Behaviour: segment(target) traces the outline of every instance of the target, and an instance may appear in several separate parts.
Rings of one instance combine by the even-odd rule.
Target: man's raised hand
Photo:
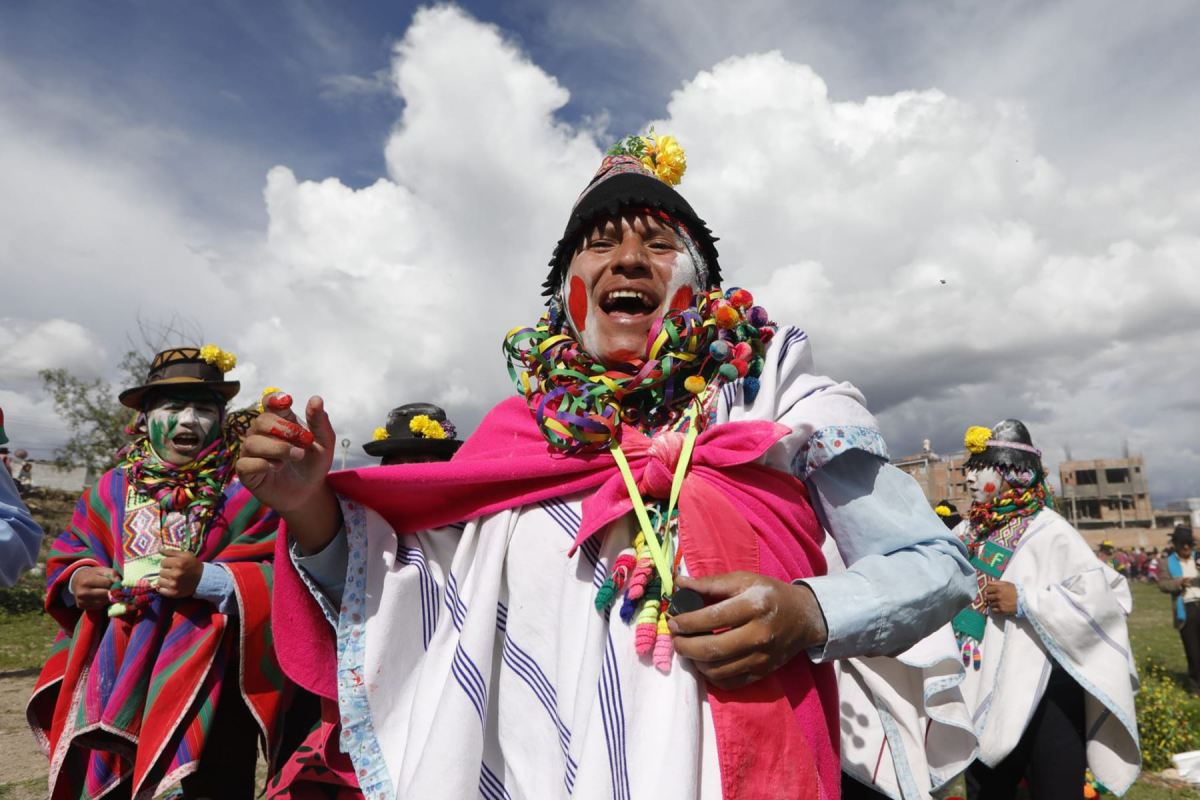
[[[291,398],[279,391],[264,397],[264,412],[255,419],[243,444],[237,466],[238,474],[243,483],[258,499],[278,512],[286,524],[289,537],[294,540],[303,554],[311,554],[324,548],[342,526],[341,511],[335,496],[325,480],[331,466],[336,438],[320,396],[311,397],[306,406],[307,429],[300,425],[291,409]]]
[[[264,411],[251,424],[249,433],[242,445],[237,471],[242,482],[259,500],[282,514],[302,508],[309,503],[324,485],[324,479],[331,466],[336,438],[320,396],[310,398],[305,409],[308,428],[299,424],[288,395],[276,391],[264,398]]]

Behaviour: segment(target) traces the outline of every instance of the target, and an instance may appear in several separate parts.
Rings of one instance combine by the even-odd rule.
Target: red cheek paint
[[[585,330],[588,305],[587,293],[583,281],[577,276],[572,276],[570,283],[570,288],[568,302],[568,309],[572,322],[578,333],[582,334]]]
[[[989,482],[984,485],[984,491],[989,494],[993,494],[996,490],[996,486],[992,483]]]
[[[692,303],[694,296],[694,292],[692,288],[688,286],[684,286],[677,290],[669,306],[670,310],[682,310],[688,308]]]

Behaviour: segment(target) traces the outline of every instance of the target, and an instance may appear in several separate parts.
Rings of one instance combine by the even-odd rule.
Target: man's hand
[[[115,572],[108,567],[80,567],[70,579],[70,588],[77,607],[84,610],[89,610],[106,608],[109,604],[108,593],[113,583],[117,578]]]
[[[1015,615],[1018,607],[1018,596],[1015,584],[1003,581],[991,581],[984,590],[984,599],[990,612],[1006,615]]]
[[[341,526],[341,512],[335,496],[325,480],[332,463],[336,437],[320,396],[311,397],[306,406],[307,429],[300,425],[290,407],[290,397],[281,403],[278,395],[272,395],[264,405],[272,410],[260,414],[254,421],[242,446],[237,471],[242,483],[262,502],[280,513],[287,525],[289,536],[297,542],[303,554],[318,552],[331,540]]]
[[[734,572],[703,578],[680,576],[676,582],[677,588],[688,588],[699,592],[711,604],[702,609],[672,617],[668,623],[676,652],[692,660],[699,671],[711,682],[724,689],[739,688],[770,674],[807,648],[823,644],[828,636],[824,616],[812,592],[807,586],[790,584],[750,572]]]
[[[190,553],[176,550],[165,549],[161,551],[165,556],[161,563],[157,581],[157,592],[164,597],[179,599],[192,597],[203,574],[203,563]]]
[[[321,490],[332,463],[336,439],[321,397],[312,397],[306,407],[307,429],[300,425],[290,406],[279,407],[275,402],[267,406],[275,411],[266,411],[255,418],[243,443],[237,465],[238,475],[242,482],[259,500],[282,514],[304,507]]]

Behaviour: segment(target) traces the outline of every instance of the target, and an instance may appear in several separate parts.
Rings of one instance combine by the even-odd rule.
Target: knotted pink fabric
[[[520,397],[497,404],[450,462],[379,467],[335,473],[327,479],[336,492],[377,511],[398,533],[426,530],[595,488],[583,502],[583,521],[572,549],[633,508],[618,467],[609,453],[569,456],[550,451]],[[787,581],[825,573],[820,547],[823,534],[800,480],[754,462],[789,431],[784,425],[762,421],[712,425],[697,437],[689,470],[680,494],[680,545],[690,573],[699,577],[743,569]],[[772,675],[738,691],[708,690],[716,731],[725,798],[838,798],[839,794],[836,685],[830,665],[814,665],[802,654]],[[292,680],[324,697],[336,698],[334,634],[291,563],[284,536],[279,536],[276,557],[274,627],[280,663]],[[623,429],[621,444],[642,495],[666,499],[684,440],[675,433],[652,440],[633,428]]]

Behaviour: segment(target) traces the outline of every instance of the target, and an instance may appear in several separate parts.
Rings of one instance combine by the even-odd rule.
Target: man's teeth
[[[634,300],[648,308],[656,304],[650,296],[643,292],[635,290],[616,290],[608,294],[606,305],[610,306],[619,301],[624,300]]]

